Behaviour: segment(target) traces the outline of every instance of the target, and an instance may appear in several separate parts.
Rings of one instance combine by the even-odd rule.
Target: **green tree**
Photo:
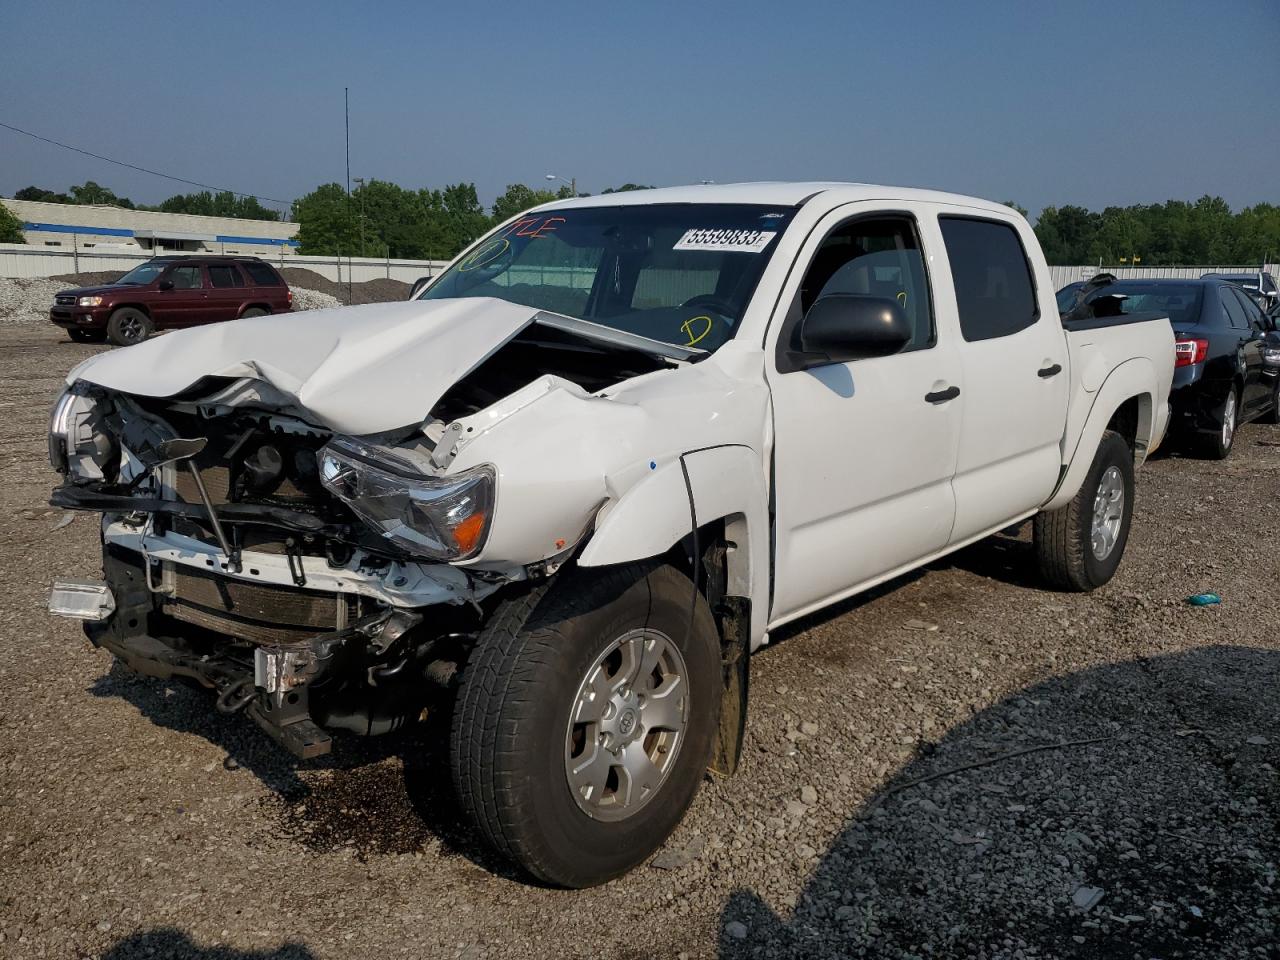
[[[25,239],[22,222],[4,205],[0,203],[0,243],[25,243]]]
[[[480,203],[473,183],[460,183],[447,186],[440,192],[446,226],[452,250],[451,256],[482,235],[492,224]]]
[[[1012,208],[1025,218],[1028,216],[1029,211],[1025,208],[1013,201],[1009,200],[1003,201],[1003,205]]]
[[[72,203],[74,202],[70,196],[64,193],[58,193],[32,185],[18,190],[14,195],[14,199],[39,202]]]
[[[127,198],[117,196],[113,191],[90,180],[81,185],[73,185],[68,189],[74,203],[82,205],[107,205],[120,207],[128,209],[134,209],[134,204]]]
[[[340,184],[328,182],[292,203],[292,219],[299,224],[297,238],[299,242],[299,253],[309,255],[356,255],[358,242],[358,227],[350,199]]]
[[[492,218],[494,222],[500,223],[536,206],[559,199],[559,193],[546,190],[537,190],[522,184],[511,184],[492,206]],[[566,187],[561,190],[566,196],[570,190]]]
[[[277,221],[281,218],[278,212],[265,207],[254,197],[240,196],[228,191],[216,193],[203,191],[196,193],[175,195],[166,199],[155,209],[164,212],[267,221]]]
[[[641,185],[628,182],[616,188],[606,188],[601,194],[607,194],[634,191],[639,190],[654,189],[651,185]]]

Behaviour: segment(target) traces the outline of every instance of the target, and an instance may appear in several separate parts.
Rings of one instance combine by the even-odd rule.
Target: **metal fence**
[[[147,252],[50,249],[20,244],[0,244],[0,278],[37,278],[102,271],[127,271],[155,256]],[[311,270],[337,283],[362,282],[383,278],[412,283],[423,276],[435,276],[448,261],[301,256],[282,252],[265,258],[278,267],[296,267]],[[1260,268],[1280,277],[1280,264],[1252,265],[1130,267],[1086,265],[1050,267],[1054,290],[1104,271],[1123,279],[1175,278],[1191,280],[1209,272],[1241,274],[1257,273]],[[589,290],[595,274],[595,268],[519,266],[493,281],[503,285],[526,283]],[[647,272],[647,292],[663,303],[706,292],[700,279],[678,271],[655,269]],[[681,296],[660,289],[674,283],[682,286]]]
[[[1050,266],[1054,289],[1059,290],[1068,284],[1081,280],[1086,280],[1100,272],[1111,273],[1119,279],[1197,279],[1209,272],[1232,274],[1256,274],[1261,270],[1269,272],[1274,276],[1280,275],[1280,265],[1272,264],[1263,265],[1254,264],[1245,266],[1230,265],[1127,267],[1105,265],[1073,266]]]
[[[0,244],[0,278],[40,278],[63,275],[104,271],[126,271],[153,258],[155,254],[146,252],[49,249],[21,244]],[[384,278],[411,283],[424,276],[434,276],[446,265],[446,261],[301,256],[281,252],[277,256],[261,256],[278,267],[294,267],[311,270],[335,282],[362,282]]]

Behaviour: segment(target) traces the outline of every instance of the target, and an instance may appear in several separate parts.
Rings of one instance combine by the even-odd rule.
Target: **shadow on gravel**
[[[132,935],[118,942],[102,955],[101,960],[140,960],[144,958],[162,958],[166,960],[316,960],[316,955],[303,944],[287,943],[273,950],[261,951],[243,951],[223,946],[201,947],[180,931],[173,928],[159,928],[154,930]]]
[[[212,693],[185,684],[138,677],[114,662],[109,673],[98,679],[90,689],[96,697],[121,697],[160,727],[202,737],[226,752],[223,768],[246,770],[274,792],[263,803],[279,822],[278,833],[318,852],[349,848],[362,858],[416,854],[438,845],[440,854],[465,857],[488,871],[505,876],[516,874],[467,831],[452,788],[448,762],[448,718],[443,710],[432,714],[427,722],[399,732],[372,738],[338,734],[329,755],[309,761],[294,760],[245,717],[218,714]]]
[[[1040,683],[973,717],[903,769],[851,818],[811,874],[789,919],[782,919],[753,891],[731,896],[721,917],[721,957],[919,956],[1140,958],[1270,956],[1280,938],[1280,795],[1280,652],[1225,646],[1092,669]]]
[[[929,565],[932,570],[958,569],[1012,586],[1043,591],[1045,582],[1039,573],[1035,551],[1031,536],[1031,522],[1027,522],[985,538],[969,546],[942,558]]]

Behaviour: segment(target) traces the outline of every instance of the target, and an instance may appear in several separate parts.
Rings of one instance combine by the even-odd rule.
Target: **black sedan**
[[[1125,280],[1092,284],[1078,304],[1083,282],[1072,284],[1058,292],[1059,309],[1064,313],[1083,309],[1100,316],[1158,311],[1169,315],[1176,339],[1176,357],[1171,399],[1173,410],[1172,429],[1182,441],[1207,457],[1222,459],[1229,455],[1238,425],[1248,421],[1280,422],[1280,339],[1275,318],[1266,315],[1242,288],[1221,278],[1173,279]]]

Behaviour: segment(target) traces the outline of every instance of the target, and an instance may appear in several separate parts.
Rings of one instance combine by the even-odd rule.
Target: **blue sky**
[[[577,178],[580,189],[593,192],[628,181],[659,184],[758,179],[847,179],[948,189],[1039,208],[1073,202],[1094,207],[1221,194],[1235,207],[1280,199],[1280,1],[1053,3],[717,2],[695,3],[287,3],[223,1],[212,5],[1,1],[0,28],[8,57],[0,100],[0,121],[181,177],[288,200],[343,175],[342,89],[351,87],[351,175],[388,179],[413,188],[473,180],[486,204],[513,181],[539,185],[547,172]],[[142,203],[191,189],[49,147],[0,128],[0,195],[33,183],[57,189],[93,178]]]

